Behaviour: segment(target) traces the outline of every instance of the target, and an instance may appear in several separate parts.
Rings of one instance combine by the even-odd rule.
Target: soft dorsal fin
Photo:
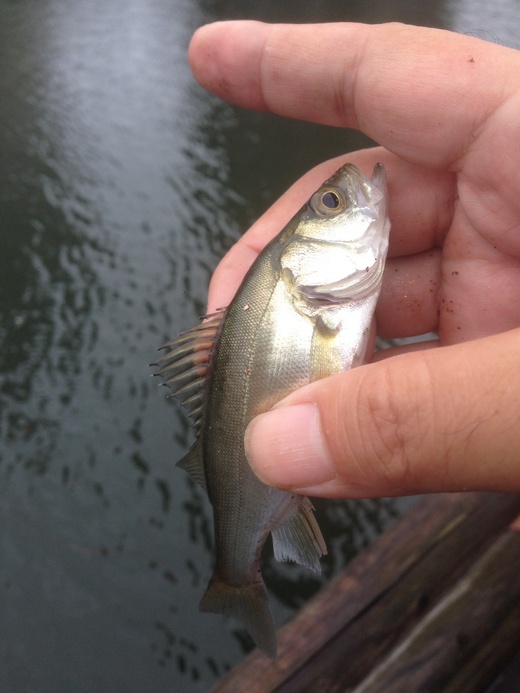
[[[206,491],[207,490],[202,452],[201,440],[197,440],[184,457],[175,464],[177,466],[183,469]]]
[[[214,348],[226,310],[224,309],[202,318],[203,322],[193,328],[182,333],[176,339],[169,342],[161,348],[169,350],[151,365],[160,367],[154,375],[162,377],[165,385],[171,389],[172,393],[187,410],[192,420],[197,436],[200,432],[203,420],[205,404],[204,400],[205,386]]]

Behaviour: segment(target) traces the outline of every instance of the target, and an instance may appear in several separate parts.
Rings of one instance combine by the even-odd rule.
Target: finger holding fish
[[[386,339],[408,338],[436,331],[439,326],[439,306],[442,299],[442,249],[435,247],[413,255],[387,259],[381,294],[376,310],[377,330],[379,336]]]
[[[461,158],[475,143],[475,135],[516,84],[520,57],[516,51],[473,38],[435,29],[392,23],[377,25],[344,22],[327,24],[267,24],[250,20],[213,23],[199,29],[192,39],[189,53],[191,69],[201,85],[218,96],[239,106],[319,123],[360,130],[402,158],[419,165],[442,170],[457,170]],[[448,91],[454,98],[442,98]]]
[[[517,363],[520,328],[466,343],[432,349],[423,347],[394,350],[395,358],[387,358],[311,384],[291,394],[270,411],[256,418],[246,430],[246,451],[254,470],[264,482],[293,492],[332,498],[360,498],[408,495],[433,492],[488,491],[520,492],[518,405],[520,374]]]

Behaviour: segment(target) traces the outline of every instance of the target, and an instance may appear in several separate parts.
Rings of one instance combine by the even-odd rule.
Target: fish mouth
[[[376,163],[371,176],[367,178],[354,164],[348,163],[340,168],[335,174],[324,183],[323,187],[336,187],[346,189],[347,194],[350,199],[355,200],[359,207],[370,207],[375,208],[377,212],[384,215],[386,212],[386,201],[387,193],[386,172],[383,163]]]
[[[385,169],[382,163],[377,163],[374,167],[373,172],[371,177],[367,179],[358,170],[357,183],[357,202],[360,207],[367,206],[371,207],[376,210],[377,214],[382,216],[386,216],[386,207],[387,191],[386,174]]]
[[[375,164],[375,165],[370,179],[371,183],[377,187],[383,195],[386,191],[386,172],[383,164],[379,162]]]

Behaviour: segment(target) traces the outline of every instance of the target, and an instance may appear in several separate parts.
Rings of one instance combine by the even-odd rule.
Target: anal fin
[[[310,569],[317,573],[321,573],[320,557],[327,554],[326,545],[317,522],[314,516],[312,504],[308,498],[303,497],[296,512],[289,517],[272,533],[274,555],[277,561],[292,561]]]

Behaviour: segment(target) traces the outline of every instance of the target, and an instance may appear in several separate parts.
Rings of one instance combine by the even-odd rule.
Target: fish
[[[197,440],[178,465],[190,474],[207,493],[213,509],[216,566],[199,606],[201,611],[228,614],[243,622],[258,647],[273,659],[277,652],[276,632],[260,567],[262,548],[271,533],[274,555],[278,561],[292,561],[320,573],[320,558],[328,551],[308,498],[265,485],[252,472],[244,452],[244,432],[251,419],[268,410],[294,390],[316,380],[356,367],[365,361],[371,325],[380,290],[387,252],[390,225],[387,213],[386,175],[382,164],[377,164],[370,178],[352,164],[346,164],[324,182],[274,239],[266,245],[247,273],[229,306],[203,318],[201,323],[165,345],[166,352],[155,363],[158,374],[190,415]]]

